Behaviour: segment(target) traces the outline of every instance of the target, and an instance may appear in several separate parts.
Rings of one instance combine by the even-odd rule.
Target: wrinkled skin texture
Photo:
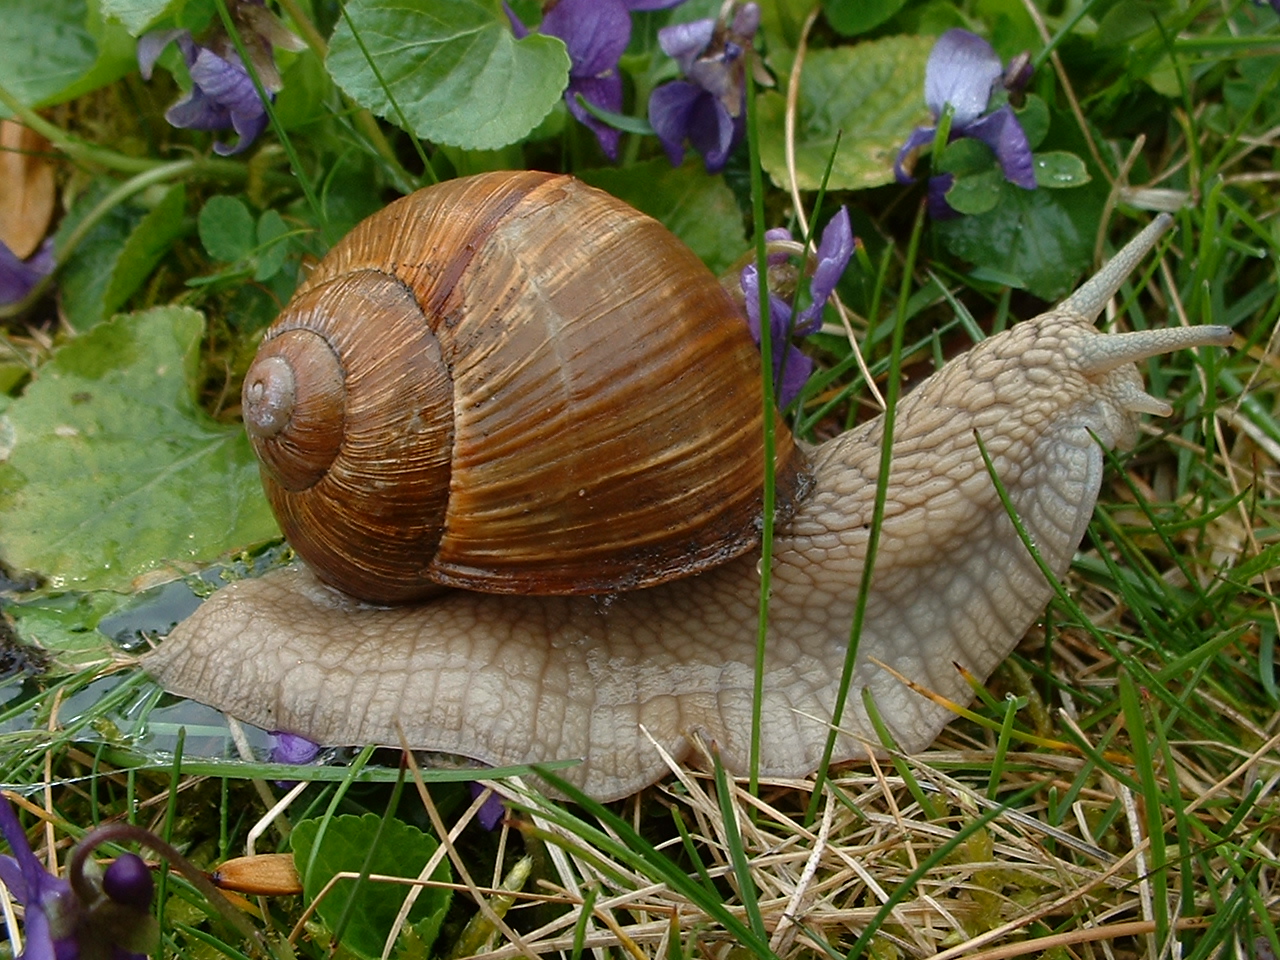
[[[209,703],[262,727],[291,730],[327,744],[398,743],[400,729],[411,747],[464,755],[495,765],[581,758],[560,774],[602,800],[625,796],[660,778],[667,770],[649,735],[677,758],[689,757],[693,733],[715,742],[730,773],[747,772],[758,590],[757,560],[746,556],[700,576],[610,598],[490,596],[453,592],[417,606],[389,609],[364,606],[321,585],[303,570],[287,570],[221,590],[144,662],[166,689]],[[874,735],[862,704],[864,687],[904,751],[926,748],[952,713],[908,688],[882,664],[958,703],[972,695],[956,664],[985,679],[1039,615],[1054,592],[1017,536],[978,451],[973,431],[980,433],[1018,513],[1055,576],[1064,574],[1092,512],[1102,477],[1102,448],[1132,443],[1140,414],[1170,412],[1143,392],[1134,360],[1194,344],[1225,343],[1229,332],[1218,326],[1102,336],[1091,320],[1163,227],[1155,223],[1099,276],[1055,311],[989,339],[950,363],[899,403],[884,523],[859,654],[834,760],[865,756]],[[805,775],[819,763],[844,659],[873,509],[883,424],[878,418],[815,449],[815,490],[776,538],[762,715],[761,772],[768,776]]]

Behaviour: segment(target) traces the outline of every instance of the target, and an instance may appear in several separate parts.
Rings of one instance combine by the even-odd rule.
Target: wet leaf
[[[1067,293],[1091,262],[1094,225],[1099,215],[1099,199],[1093,192],[1075,191],[1026,190],[999,180],[1000,199],[994,208],[985,213],[937,223],[939,234],[951,252],[978,265],[998,271],[1042,299],[1053,302]]]
[[[166,307],[114,318],[59,349],[21,396],[0,417],[0,433],[12,436],[8,456],[0,465],[0,557],[14,569],[42,572],[52,588],[127,590],[138,575],[155,569],[179,569],[206,562],[236,547],[274,537],[276,529],[259,486],[257,466],[242,429],[215,423],[196,405],[194,381],[204,318],[187,308]]]

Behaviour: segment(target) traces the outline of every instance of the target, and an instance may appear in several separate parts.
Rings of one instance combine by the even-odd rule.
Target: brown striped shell
[[[569,177],[533,172],[501,172],[450,181],[403,198],[360,224],[327,255],[271,328],[246,378],[242,397],[246,424],[261,461],[264,486],[288,541],[325,582],[363,599],[387,603],[422,598],[441,584],[499,593],[603,593],[648,586],[701,570],[746,551],[758,542],[763,464],[760,364],[744,318],[707,268],[665,228],[620,201]],[[777,466],[780,511],[785,515],[803,488],[804,458],[779,420]]]

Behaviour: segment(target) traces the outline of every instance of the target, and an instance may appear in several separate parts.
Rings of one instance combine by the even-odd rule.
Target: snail
[[[749,757],[760,560],[740,543],[758,539],[759,472],[746,472],[744,537],[713,540],[688,576],[678,563],[659,558],[660,576],[629,572],[606,585],[539,584],[536,571],[510,593],[482,593],[434,585],[504,576],[500,564],[444,563],[416,602],[401,606],[369,593],[358,570],[356,596],[334,589],[335,573],[299,565],[221,588],[142,662],[163,687],[268,729],[287,730],[326,744],[400,744],[501,765],[579,759],[558,773],[598,799],[624,797],[659,779],[668,769],[654,742],[678,759],[691,754],[694,734],[715,742],[729,772],[745,773]],[[1132,445],[1141,413],[1169,415],[1171,407],[1145,393],[1135,361],[1187,347],[1228,344],[1230,329],[1218,325],[1101,335],[1093,320],[1171,221],[1162,215],[1059,307],[981,342],[910,391],[897,405],[885,514],[853,680],[833,759],[861,757],[876,739],[862,703],[865,688],[901,749],[918,752],[934,739],[953,714],[903,684],[903,676],[955,702],[968,702],[972,691],[957,665],[980,679],[989,675],[1043,610],[1054,591],[1015,531],[974,440],[980,435],[1016,512],[1054,576],[1064,575],[1100,492],[1105,448]],[[488,327],[526,283],[543,284],[534,262],[547,249],[586,250],[584,268],[627,253],[615,236],[614,212],[662,238],[640,258],[688,258],[682,246],[645,217],[567,178],[533,174],[493,174],[430,188],[377,214],[335,248],[279,322],[292,330],[319,285],[376,276],[380,299],[420,317],[424,302],[403,304],[418,272],[443,277],[443,328]],[[783,436],[776,466],[789,511],[774,534],[759,767],[765,776],[804,776],[820,763],[846,650],[873,510],[884,421],[878,417],[809,450]],[[642,299],[642,313],[660,312],[646,296],[665,268],[649,262],[627,274],[629,285],[604,289],[588,275],[585,289],[562,298],[570,309],[551,344],[530,333],[530,349],[572,356],[573,317],[596,311],[602,298]],[[508,219],[540,218],[553,206],[555,228],[529,249],[509,247]],[[464,221],[459,258],[420,238],[436,229],[435,218]],[[640,403],[685,378],[679,373],[624,393],[625,402]],[[564,428],[605,475],[610,464],[594,452],[595,433]],[[631,350],[623,334],[587,334],[607,354]],[[473,286],[484,291],[478,320],[456,311]],[[495,270],[495,277],[463,280],[459,259]],[[656,376],[657,366],[627,355],[627,375]],[[246,380],[246,416],[273,391],[253,386]],[[284,470],[266,454],[263,471],[268,488]],[[465,403],[506,404],[492,378],[493,393]],[[576,478],[553,495],[577,502]],[[719,306],[711,278],[697,296]],[[375,355],[395,350],[384,337],[373,346]],[[322,379],[338,377],[322,353]],[[716,413],[732,432],[740,417]],[[694,542],[682,526],[670,542]],[[702,380],[707,371],[696,364],[686,376]]]

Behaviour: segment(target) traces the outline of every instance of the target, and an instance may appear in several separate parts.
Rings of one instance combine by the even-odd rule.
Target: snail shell
[[[407,196],[362,223],[328,254],[267,333],[243,386],[243,409],[267,493],[286,537],[322,580],[364,600],[389,603],[421,598],[444,584],[497,593],[601,593],[648,586],[703,569],[746,551],[758,542],[763,466],[761,364],[743,316],[702,261],[661,225],[611,196],[568,177],[535,172],[500,172],[451,181]],[[804,458],[778,420],[776,466],[780,514],[805,490]]]

